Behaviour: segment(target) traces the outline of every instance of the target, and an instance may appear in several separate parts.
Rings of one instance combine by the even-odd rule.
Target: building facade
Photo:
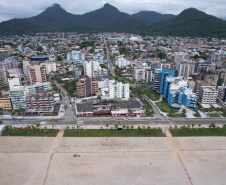
[[[142,68],[134,68],[134,79],[138,81],[145,81],[146,77],[146,70]]]
[[[42,68],[40,65],[36,65],[28,67],[28,72],[29,80],[30,84],[36,84],[34,83],[39,82],[41,83],[46,82],[46,76],[45,69],[44,65]]]
[[[16,110],[21,108],[25,109],[26,107],[26,93],[24,87],[20,86],[16,86],[18,87],[11,88],[10,91],[10,95],[12,106],[13,109]]]
[[[130,96],[129,84],[128,83],[126,84],[122,84],[122,82],[118,82],[115,84],[110,84],[109,87],[109,93],[108,93],[110,98],[119,98],[128,99]]]
[[[28,94],[26,98],[26,112],[31,112],[48,113],[52,113],[54,110],[55,103],[54,94],[50,92],[44,92],[43,90],[39,90],[39,93]]]
[[[31,85],[25,87],[27,94],[31,93],[34,94],[32,93],[37,93],[41,90],[47,91],[52,90],[52,86],[51,86],[50,82],[41,83],[37,82],[35,84]]]
[[[87,77],[79,80],[80,81],[76,83],[77,95],[79,98],[83,98],[97,95],[98,91],[99,91],[98,86],[98,80],[91,78],[90,79],[87,75]]]

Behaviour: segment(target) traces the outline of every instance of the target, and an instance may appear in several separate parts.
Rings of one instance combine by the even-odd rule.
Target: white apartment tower
[[[121,83],[123,82],[118,82],[115,84],[110,84],[109,87],[109,93],[108,93],[110,98],[119,98],[128,99],[130,95],[129,84],[130,83],[124,84]]]

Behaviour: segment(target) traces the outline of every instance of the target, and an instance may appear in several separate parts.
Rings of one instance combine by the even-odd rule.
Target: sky
[[[206,13],[226,20],[226,0],[180,0],[118,0],[58,0],[40,0],[36,1],[30,0],[0,0],[0,22],[8,20],[14,18],[25,18],[37,15],[42,12],[48,7],[55,3],[59,4],[67,11],[74,14],[81,14],[95,10],[101,8],[105,3],[109,3],[119,9],[119,11],[124,12],[130,14],[136,13],[144,10],[151,11],[155,11],[164,14],[172,14],[176,15],[185,9],[193,7]]]

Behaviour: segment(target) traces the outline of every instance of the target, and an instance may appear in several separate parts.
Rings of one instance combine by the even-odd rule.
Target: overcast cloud
[[[76,14],[81,14],[95,10],[101,8],[105,3],[109,3],[117,8],[121,11],[126,13],[131,14],[144,10],[154,11],[165,14],[173,14],[177,15],[178,14],[185,9],[192,7],[196,8],[208,14],[213,15],[220,18],[226,19],[226,5],[225,0],[204,0],[200,1],[196,0],[188,0],[184,1],[180,0],[157,0],[159,1],[153,0],[72,0],[74,1],[68,0],[40,0],[36,1],[28,0],[0,0],[0,22],[14,18],[24,18],[34,16],[44,11],[48,7],[55,3],[59,4],[66,10],[71,13]]]

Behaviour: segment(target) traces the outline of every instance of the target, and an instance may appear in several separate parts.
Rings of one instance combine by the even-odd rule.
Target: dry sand
[[[136,185],[163,185],[167,184],[178,185],[188,185],[190,184],[180,163],[167,138],[163,138],[62,138],[53,157],[47,179],[46,185],[62,185],[66,184],[71,185],[89,185],[93,184],[104,185],[114,185],[112,184],[123,185],[127,184]],[[42,185],[44,180],[49,159],[48,154],[55,138],[25,137],[0,137],[0,184],[9,185]],[[194,185],[211,185],[226,184],[226,138],[222,137],[187,137],[185,138],[174,138],[176,144],[179,149],[180,155],[191,178]],[[81,157],[73,157],[74,154],[79,154]]]

